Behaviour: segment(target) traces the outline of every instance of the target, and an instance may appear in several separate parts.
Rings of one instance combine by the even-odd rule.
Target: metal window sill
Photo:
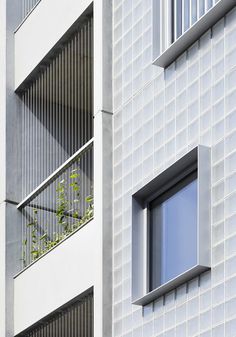
[[[141,297],[133,301],[132,304],[137,305],[144,306],[155,300],[163,295],[179,286],[187,281],[189,281],[193,278],[206,271],[210,269],[210,268],[206,266],[196,265],[190,269],[173,279],[164,284],[148,293]]]

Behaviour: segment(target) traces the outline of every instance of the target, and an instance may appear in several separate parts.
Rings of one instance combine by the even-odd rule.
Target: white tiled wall
[[[113,76],[114,92],[113,96],[114,116],[114,239],[113,258],[114,266],[113,315],[114,319],[113,332],[114,337],[189,337],[193,336],[210,337],[236,337],[236,142],[236,7],[198,41],[165,70],[151,65],[152,45],[152,21],[151,0],[113,0]],[[212,270],[200,276],[143,308],[131,304],[131,195],[139,188],[176,160],[198,144],[209,145],[212,149]]]

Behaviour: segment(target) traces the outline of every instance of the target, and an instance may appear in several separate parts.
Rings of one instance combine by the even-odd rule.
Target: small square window
[[[134,194],[132,202],[132,293],[134,304],[144,305],[204,271],[210,268],[210,151],[208,147],[198,146]]]

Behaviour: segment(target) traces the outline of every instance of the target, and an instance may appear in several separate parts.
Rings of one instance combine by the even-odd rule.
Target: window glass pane
[[[153,27],[155,35],[154,36],[156,37],[155,48],[156,48],[155,53],[156,55],[160,55],[161,53],[161,18],[161,12],[160,14],[161,9],[160,4],[160,0],[157,0],[154,4],[154,11],[155,11],[154,15],[156,18],[156,23],[154,27]]]
[[[177,39],[180,35],[181,37],[182,31],[182,0],[176,0],[176,37]]]
[[[196,179],[178,190],[164,201],[158,204],[154,201],[150,209],[150,289],[152,290],[181,274],[197,264],[197,181]]]
[[[185,0],[184,3],[184,31],[185,31],[189,28],[190,24],[190,0]]]
[[[163,219],[162,248],[162,278],[163,284],[197,264],[197,185],[196,180],[170,198],[162,204]]]
[[[195,23],[197,20],[197,0],[191,0],[191,24]]]
[[[205,0],[199,0],[199,16],[200,18],[203,14],[204,16],[205,10]]]
[[[176,29],[175,24],[175,1],[173,0],[171,2],[171,42],[172,44],[175,40],[175,33]]]
[[[213,1],[211,0],[207,0],[207,9],[210,9],[212,7],[213,3]]]
[[[212,8],[213,4],[215,4],[220,0],[215,0],[213,3],[213,0],[171,0],[171,20],[170,18],[171,26],[171,44],[177,39],[196,22],[200,18],[210,9]]]

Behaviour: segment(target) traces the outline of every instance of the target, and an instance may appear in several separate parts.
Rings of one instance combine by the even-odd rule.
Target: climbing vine
[[[38,210],[34,208],[33,211],[33,218],[31,222],[27,224],[27,228],[30,232],[30,253],[32,261],[35,260],[55,246],[69,235],[86,223],[93,217],[94,209],[93,194],[86,196],[85,201],[86,207],[82,216],[80,209],[80,199],[81,201],[79,181],[80,174],[78,169],[73,169],[70,173],[68,182],[64,177],[57,185],[56,190],[56,220],[58,227],[62,230],[52,234],[51,239],[47,230],[50,226],[45,225],[46,231],[45,229],[42,235],[38,235],[38,230],[39,226],[38,221]],[[26,254],[28,242],[27,237],[23,241],[23,257],[22,257],[24,266],[26,266]],[[73,196],[72,201],[69,201],[68,195]]]

